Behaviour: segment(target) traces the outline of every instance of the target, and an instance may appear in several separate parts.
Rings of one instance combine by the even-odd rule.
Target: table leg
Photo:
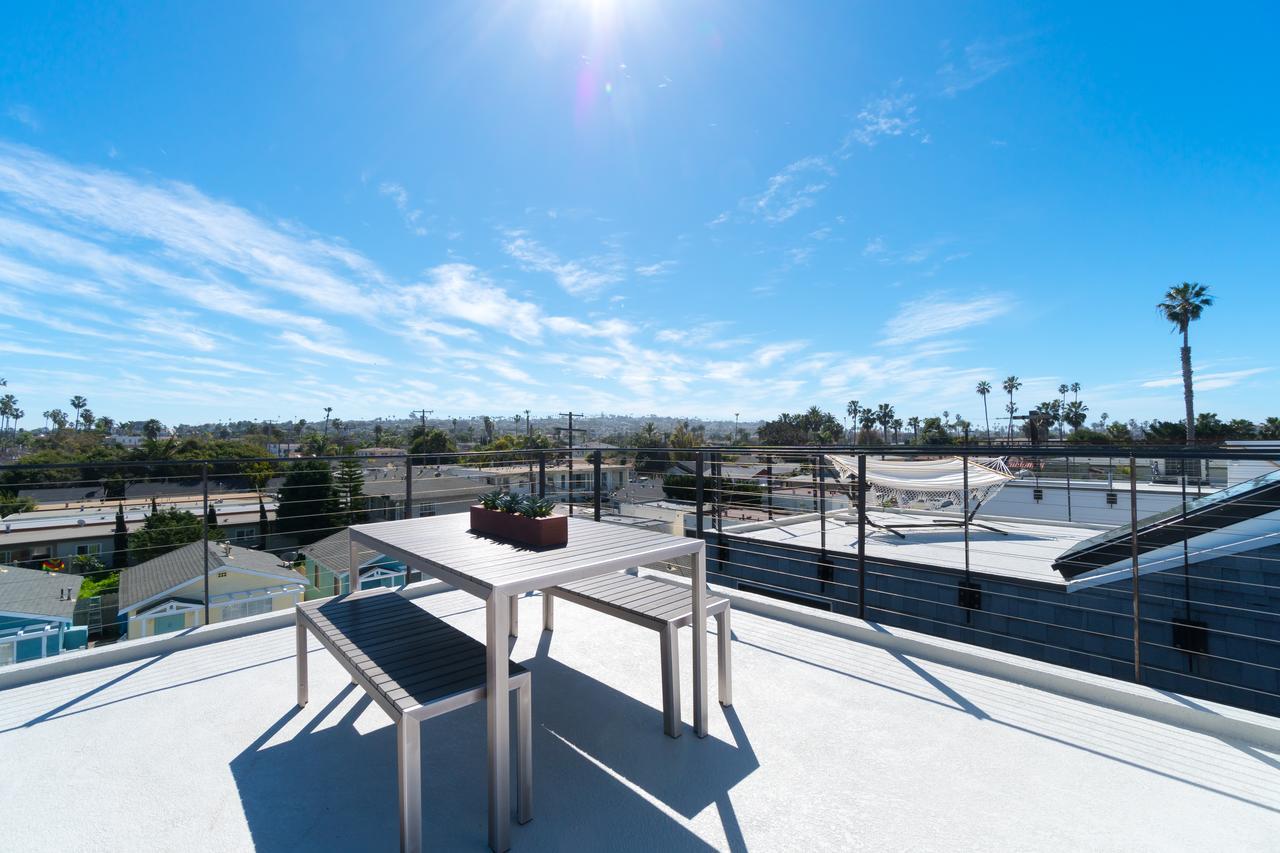
[[[349,593],[357,592],[360,588],[359,573],[359,568],[357,556],[357,545],[354,541],[350,541],[349,550]]]
[[[489,809],[489,843],[494,853],[505,853],[509,848],[510,810],[509,684],[508,637],[510,600],[507,596],[494,591],[486,601],[486,696],[488,727],[488,787]]]
[[[694,703],[694,726],[697,737],[706,737],[708,729],[707,637],[706,584],[706,552],[704,543],[695,555],[692,583],[693,671]]]

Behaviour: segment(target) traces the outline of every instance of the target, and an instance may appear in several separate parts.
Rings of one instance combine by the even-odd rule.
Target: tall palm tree
[[[42,415],[45,420],[45,431],[48,432],[50,418],[52,417],[52,412],[49,410],[47,410],[42,413]]]
[[[1009,415],[1008,434],[1008,440],[1012,444],[1013,432],[1012,420],[1017,408],[1014,402],[1014,392],[1022,387],[1022,383],[1016,375],[1010,375],[1003,381],[1002,386],[1003,390],[1009,395],[1009,402],[1005,408]]]
[[[1195,440],[1195,430],[1191,352],[1189,341],[1189,324],[1200,318],[1205,309],[1214,303],[1207,286],[1196,283],[1183,282],[1168,289],[1157,308],[1182,336],[1181,363],[1184,392],[1187,444],[1193,444]]]
[[[888,443],[889,437],[889,428],[894,418],[895,414],[894,407],[889,404],[879,404],[875,414],[877,422],[883,427],[885,443]]]
[[[893,418],[891,425],[894,431],[894,443],[898,445],[899,441],[900,432],[904,424],[903,420],[899,418]]]
[[[976,391],[982,399],[984,411],[984,419],[986,426],[986,436],[989,441],[990,438],[989,418],[987,405],[987,396],[991,393],[992,389],[990,382],[982,380],[977,383]]]
[[[1064,383],[1058,386],[1058,393],[1061,399],[1060,405],[1062,410],[1064,410],[1067,404],[1066,395],[1070,391],[1070,387],[1068,384]],[[1063,439],[1063,422],[1060,420],[1058,425],[1060,441]]]
[[[327,435],[332,407],[324,407],[325,417],[323,434],[326,438]]]
[[[80,395],[75,395],[70,399],[69,403],[76,413],[75,419],[73,422],[75,429],[79,429],[80,411],[87,406],[87,402],[86,398]]]
[[[1081,384],[1078,382],[1073,382],[1070,387],[1070,390],[1073,394],[1073,400],[1078,402],[1078,394],[1081,389]]]
[[[918,444],[919,434],[919,430],[921,423],[919,416],[913,416],[907,419],[907,424],[913,431],[914,439]]]
[[[846,412],[851,421],[851,429],[854,435],[853,439],[856,443],[856,434],[858,430],[858,419],[860,411],[860,401],[853,399],[848,402],[846,408]]]

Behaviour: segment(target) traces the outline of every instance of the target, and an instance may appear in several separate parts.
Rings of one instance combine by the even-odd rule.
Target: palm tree
[[[859,417],[862,432],[866,433],[871,431],[877,423],[876,411],[868,407],[861,410]]]
[[[1067,404],[1066,395],[1070,390],[1070,386],[1065,383],[1059,385],[1057,390],[1060,397],[1060,404],[1063,411]],[[1060,441],[1063,440],[1063,423],[1060,419],[1059,424],[1059,433]]]
[[[49,427],[49,423],[52,413],[49,409],[41,413],[45,420],[45,431],[47,432]]]
[[[914,439],[918,444],[919,436],[919,430],[921,423],[919,416],[912,416],[907,420],[907,424],[913,431]]]
[[[74,423],[76,429],[79,429],[80,411],[87,406],[87,402],[86,398],[80,395],[75,395],[70,399],[69,404],[76,412]]]
[[[1003,390],[1009,395],[1009,402],[1005,408],[1009,415],[1008,434],[1009,443],[1012,443],[1013,433],[1012,420],[1017,408],[1014,402],[1014,392],[1022,387],[1022,383],[1016,375],[1010,375],[1003,381],[1002,386]]]
[[[1182,336],[1181,361],[1185,407],[1186,438],[1188,445],[1195,442],[1195,431],[1191,350],[1189,343],[1189,324],[1200,318],[1205,308],[1213,305],[1213,298],[1209,293],[1208,287],[1200,284],[1184,282],[1168,289],[1162,301],[1156,307]]]
[[[326,438],[327,435],[332,407],[324,407],[325,417],[323,434]]]
[[[66,428],[69,422],[67,412],[56,408],[50,411],[50,418],[58,430],[62,430]]]
[[[888,443],[889,433],[889,428],[894,418],[895,414],[894,407],[889,404],[880,404],[875,414],[876,421],[883,427],[885,443]]]
[[[860,401],[853,399],[848,402],[846,408],[846,412],[851,421],[851,428],[854,434],[854,439],[855,443],[858,424],[858,419],[860,411]]]
[[[7,431],[9,419],[11,418],[16,407],[17,399],[13,394],[5,394],[0,399],[0,433]]]
[[[899,444],[899,435],[904,423],[902,419],[894,418],[891,423],[891,425],[894,431],[894,443]]]
[[[1073,382],[1070,387],[1070,390],[1073,394],[1073,400],[1078,402],[1078,394],[1081,389],[1081,384],[1078,382]]]
[[[1062,418],[1076,430],[1080,429],[1086,421],[1086,415],[1089,407],[1077,400],[1070,403],[1066,406]]]
[[[986,431],[987,439],[990,439],[989,417],[987,406],[987,396],[991,393],[992,387],[988,381],[982,380],[977,383],[976,392],[981,396],[984,409],[984,420],[986,424]]]

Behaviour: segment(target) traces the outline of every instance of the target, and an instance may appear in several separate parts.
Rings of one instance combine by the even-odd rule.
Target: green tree
[[[294,536],[300,544],[308,544],[330,534],[335,527],[341,526],[339,501],[335,492],[333,472],[328,462],[321,460],[305,460],[293,464],[280,487],[275,532]]]
[[[1013,418],[1017,411],[1017,407],[1014,401],[1014,392],[1022,387],[1022,383],[1016,375],[1011,375],[1006,378],[1002,384],[1002,388],[1009,396],[1009,402],[1005,407],[1009,417],[1008,434],[1010,443],[1012,442],[1013,434]]]
[[[918,441],[927,446],[950,444],[952,439],[949,433],[943,425],[942,419],[938,417],[926,417],[923,421],[922,428]]]
[[[911,428],[913,432],[913,440],[917,443],[919,443],[920,435],[921,419],[917,416],[913,416],[907,419],[907,426]],[[985,407],[985,400],[984,402],[984,409]]]
[[[142,430],[143,434],[148,441],[154,441],[158,440],[160,434],[164,428],[163,424],[156,419],[152,418],[147,420],[143,425]]]
[[[1267,417],[1259,426],[1258,433],[1258,437],[1264,439],[1275,440],[1280,439],[1280,417]]]
[[[986,434],[987,439],[990,440],[990,431],[987,396],[992,392],[992,387],[989,381],[982,380],[977,383],[976,392],[980,395],[983,405]]]
[[[149,515],[141,528],[128,536],[129,562],[134,565],[147,561],[187,544],[201,540],[204,534],[204,523],[199,515],[169,507]],[[220,528],[210,528],[208,532],[210,540],[222,540],[226,535]]]
[[[889,437],[889,429],[895,417],[894,407],[889,404],[881,403],[876,410],[876,421],[883,429],[885,442],[888,443]]]
[[[75,395],[70,399],[69,404],[76,411],[75,422],[75,428],[79,429],[80,413],[87,406],[87,402],[86,398],[80,395]]]
[[[1174,330],[1182,334],[1181,365],[1184,393],[1186,442],[1193,445],[1196,438],[1196,423],[1194,414],[1191,348],[1189,344],[1189,325],[1201,317],[1205,308],[1210,307],[1214,301],[1206,285],[1184,282],[1168,289],[1163,299],[1157,306],[1164,318],[1174,326]]]
[[[359,462],[353,459],[344,459],[339,464],[335,479],[335,489],[341,508],[345,512],[348,525],[362,523],[367,515],[363,494],[364,472]]]
[[[437,428],[429,428],[424,431],[420,425],[412,431],[409,451],[413,458],[412,464],[418,465],[433,464],[446,464],[454,462],[457,458],[446,454],[456,454],[458,448],[449,434]]]
[[[59,408],[55,408],[48,413],[48,416],[58,430],[63,430],[67,427],[69,420],[67,413]]]
[[[14,491],[0,490],[0,518],[13,514],[32,511],[38,506],[35,501],[29,497],[19,497]]]

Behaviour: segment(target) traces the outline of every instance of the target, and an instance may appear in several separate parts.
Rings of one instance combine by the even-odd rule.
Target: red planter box
[[[471,506],[470,511],[471,531],[533,547],[547,547],[562,546],[567,543],[567,516],[552,516],[536,519],[517,514],[485,509],[481,506]]]

